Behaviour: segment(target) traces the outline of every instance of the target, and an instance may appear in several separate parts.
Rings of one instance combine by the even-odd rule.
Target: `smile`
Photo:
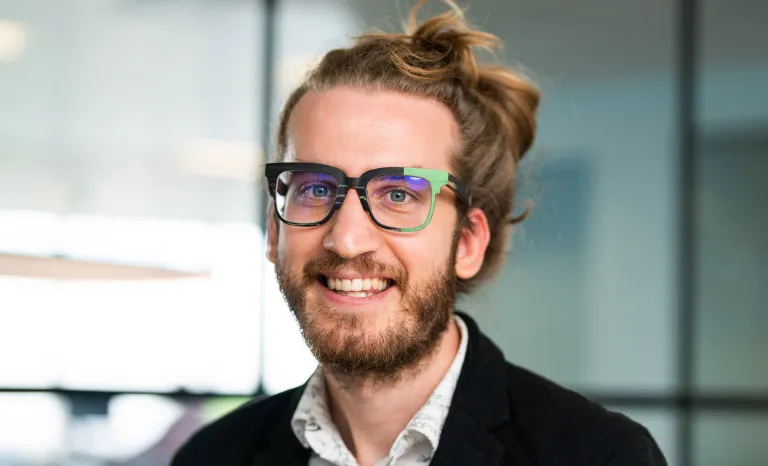
[[[394,284],[391,279],[381,277],[336,278],[322,275],[320,279],[321,283],[327,288],[340,295],[352,297],[369,297],[384,291]]]

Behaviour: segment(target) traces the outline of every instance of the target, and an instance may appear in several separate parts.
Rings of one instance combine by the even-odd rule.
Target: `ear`
[[[487,218],[484,212],[477,208],[473,208],[466,214],[471,227],[463,227],[458,240],[456,256],[455,271],[457,277],[467,280],[475,276],[480,270],[483,264],[485,252],[488,246],[490,239],[490,230]]]
[[[277,262],[277,253],[278,241],[279,227],[274,208],[274,202],[271,202],[268,212],[267,233],[267,259],[274,264]]]

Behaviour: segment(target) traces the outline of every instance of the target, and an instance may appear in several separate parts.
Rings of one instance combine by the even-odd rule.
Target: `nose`
[[[382,243],[381,233],[364,210],[358,195],[354,189],[350,189],[341,205],[330,220],[331,227],[324,238],[323,245],[327,249],[346,259],[351,259],[360,255],[375,251]]]

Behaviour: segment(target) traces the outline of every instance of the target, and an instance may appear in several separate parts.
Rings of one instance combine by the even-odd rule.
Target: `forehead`
[[[357,176],[368,169],[386,166],[418,166],[437,169],[449,170],[451,157],[459,145],[459,132],[457,123],[448,107],[435,100],[389,91],[365,91],[342,87],[320,92],[310,92],[303,96],[292,112],[287,130],[286,162],[295,161],[321,163],[338,167],[351,176]]]

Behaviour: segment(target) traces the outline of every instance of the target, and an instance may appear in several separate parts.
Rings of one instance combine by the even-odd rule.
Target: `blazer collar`
[[[300,444],[291,428],[291,420],[307,383],[293,389],[289,402],[279,416],[269,434],[269,448],[257,453],[253,461],[252,466],[280,465],[291,466],[307,466],[311,452]]]
[[[507,371],[507,364],[502,352],[489,338],[482,334],[474,320],[463,312],[457,312],[467,325],[469,340],[465,361],[461,371],[452,403],[456,406],[463,409],[487,429],[492,429],[509,420],[509,407]]]
[[[502,353],[489,339],[482,334],[474,320],[462,312],[457,312],[467,325],[469,340],[464,364],[459,377],[449,413],[446,419],[437,449],[430,465],[435,466],[457,465],[494,466],[500,463],[503,453],[503,447],[494,437],[490,431],[509,421],[509,401],[506,393],[507,389],[506,364]],[[311,452],[299,443],[291,427],[291,420],[306,384],[294,389],[288,404],[281,414],[270,434],[270,447],[255,456],[253,466],[279,464],[289,466],[307,466]]]
[[[432,466],[459,465],[470,464],[480,466],[500,465],[504,449],[491,432],[509,421],[509,400],[507,394],[507,370],[503,354],[489,339],[482,334],[474,320],[464,313],[457,312],[468,326],[469,343],[465,360],[452,401],[451,408],[445,422],[437,450],[430,464]]]

